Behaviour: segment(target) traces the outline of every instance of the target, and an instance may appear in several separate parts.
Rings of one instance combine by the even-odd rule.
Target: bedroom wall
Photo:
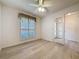
[[[55,39],[55,19],[59,17],[64,17],[65,14],[72,12],[79,11],[79,4],[77,4],[72,6],[71,6],[62,10],[55,13],[51,13],[46,15],[42,20],[41,22],[42,30],[42,39],[52,41],[57,41],[60,42],[58,40],[60,39]],[[62,42],[63,44],[63,41]]]
[[[33,16],[33,15],[27,12],[23,11],[19,9],[16,9],[16,8],[12,8],[13,7],[5,6],[5,5],[2,5],[2,11],[1,12],[2,12],[2,16],[0,18],[2,17],[3,22],[1,21],[1,19],[0,19],[0,22],[1,22],[0,24],[1,24],[0,26],[4,27],[2,29],[3,29],[3,31],[1,31],[1,28],[0,28],[0,32],[2,32],[3,33],[3,38],[2,41],[0,41],[0,44],[2,42],[2,48],[9,47],[9,46],[13,46],[14,45],[20,44],[25,42],[32,41],[32,40],[37,40],[37,39],[40,39],[40,18],[39,17],[37,17],[36,30],[37,32],[36,38],[30,39],[29,40],[25,40],[25,41],[20,40],[21,38],[20,38],[20,28],[19,27],[21,26],[19,25],[19,19],[18,19],[18,15],[20,13],[28,14]],[[0,5],[1,6],[1,5]],[[1,23],[2,23],[2,24]],[[3,26],[2,25],[3,25]]]
[[[1,18],[2,14],[2,11],[1,13],[2,9],[1,4],[0,7],[0,49],[1,51],[2,44],[1,40],[2,42],[2,16]]]

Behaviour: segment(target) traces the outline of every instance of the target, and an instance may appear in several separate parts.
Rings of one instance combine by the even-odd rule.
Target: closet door
[[[0,4],[0,49],[1,51],[2,41],[2,6]]]
[[[69,15],[67,15],[69,14],[65,15],[65,39],[66,43],[73,41],[78,41],[79,43],[79,12],[74,12]]]

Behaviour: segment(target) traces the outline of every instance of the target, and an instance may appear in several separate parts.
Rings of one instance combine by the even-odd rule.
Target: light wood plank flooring
[[[0,52],[0,59],[79,59],[79,54],[75,52],[70,49],[69,48],[57,43],[47,41],[43,40],[38,40],[36,41],[30,42],[28,43],[13,47],[7,48],[2,50],[2,52]]]

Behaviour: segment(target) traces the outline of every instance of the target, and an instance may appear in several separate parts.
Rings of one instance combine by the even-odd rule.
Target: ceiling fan
[[[31,6],[36,7],[38,8],[36,9],[40,12],[44,12],[47,11],[47,7],[52,6],[48,4],[44,4],[45,2],[45,0],[35,0],[35,4],[30,4]]]

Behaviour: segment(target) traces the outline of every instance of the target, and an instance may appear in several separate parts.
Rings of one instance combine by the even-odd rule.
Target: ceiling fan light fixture
[[[46,12],[46,9],[43,7],[38,7],[38,11],[41,12]]]

